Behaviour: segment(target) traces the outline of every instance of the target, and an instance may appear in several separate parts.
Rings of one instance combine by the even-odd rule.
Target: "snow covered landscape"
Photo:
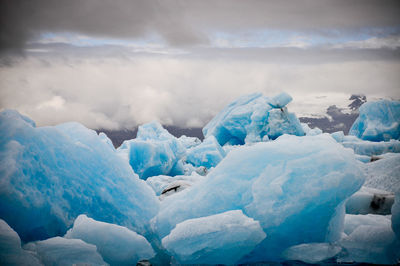
[[[2,265],[133,265],[140,262],[155,265],[178,264],[249,264],[258,262],[353,263],[397,264],[400,257],[400,102],[384,100],[364,103],[348,135],[340,131],[329,134],[300,122],[287,106],[293,98],[285,92],[271,97],[257,93],[240,97],[222,110],[203,128],[204,140],[188,136],[174,137],[157,122],[140,125],[136,139],[126,140],[117,150],[103,132],[99,134],[75,122],[37,128],[34,121],[12,109],[0,112],[0,183],[0,261]]]

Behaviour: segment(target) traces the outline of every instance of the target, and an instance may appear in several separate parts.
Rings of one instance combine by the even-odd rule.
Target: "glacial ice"
[[[300,137],[285,135],[272,142],[262,142],[249,146],[245,146],[232,150],[208,176],[207,182],[202,182],[192,186],[190,190],[185,190],[163,200],[160,211],[152,222],[161,239],[169,234],[176,225],[190,219],[213,215],[235,209],[242,210],[245,215],[259,221],[267,236],[244,261],[259,261],[280,259],[280,255],[283,250],[291,246],[303,243],[333,241],[340,238],[340,227],[344,214],[344,205],[343,201],[359,189],[364,181],[364,175],[360,167],[361,163],[356,160],[352,151],[344,148],[326,133],[321,135]]]
[[[201,144],[189,149],[186,156],[186,162],[190,163],[196,167],[203,166],[207,168],[211,168],[216,166],[225,156],[225,152],[224,151],[214,136],[208,136]]]
[[[331,133],[331,135],[337,142],[341,143],[344,147],[353,149],[355,153],[359,155],[364,155],[360,158],[364,158],[366,156],[372,156],[381,155],[385,153],[400,153],[400,140],[379,141],[379,142],[363,140],[355,136],[345,136],[342,130],[337,132]]]
[[[395,197],[395,200],[391,210],[392,214],[391,223],[392,221],[392,229],[396,235],[399,242],[400,242],[400,193],[397,193]]]
[[[390,217],[379,215],[370,215],[346,215],[345,220],[344,230],[346,234],[340,241],[340,245],[347,251],[340,254],[337,260],[340,263],[348,263],[359,262],[381,264],[395,264],[400,257],[400,246],[391,228]]]
[[[388,141],[391,139],[400,139],[400,101],[379,100],[381,101],[369,102],[364,103],[359,109],[360,115],[353,124],[349,132],[349,135],[353,135],[364,140],[377,141]]]
[[[259,223],[243,214],[242,210],[234,210],[205,217],[186,220],[178,224],[167,236],[162,239],[162,244],[168,251],[179,263],[188,264],[233,264],[238,261],[241,257],[253,250],[255,246],[263,240],[266,236]]]
[[[18,235],[4,220],[0,219],[0,265],[32,265],[30,266],[42,265],[37,258],[25,250],[21,249],[21,243],[20,239]]]
[[[104,142],[104,137],[98,136],[95,131],[88,129],[77,123],[67,123],[52,127],[35,127],[32,121],[15,111],[7,110],[0,113],[0,217],[6,221],[19,235],[23,241],[43,239],[50,237],[64,234],[79,214],[85,213],[98,220],[122,225],[141,233],[145,232],[149,221],[158,211],[159,203],[153,191],[146,184],[135,175],[129,165],[119,157],[113,147]]]
[[[367,175],[366,176],[366,180],[364,186],[383,190],[395,193],[400,193],[400,153],[388,153],[381,155],[379,160],[369,163],[365,165]]]
[[[327,243],[311,243],[307,244],[302,244],[290,247],[283,252],[283,257],[287,260],[293,260],[300,261],[311,264],[315,264],[331,258],[337,255],[342,249],[341,247],[335,244]]]
[[[288,94],[282,93],[272,98],[264,96],[259,92],[254,94],[246,95],[239,98],[230,104],[212,119],[203,129],[203,133],[205,137],[214,136],[222,146],[227,143],[232,145],[258,142],[264,139],[275,139],[281,135],[286,134],[291,134],[303,136],[304,132],[297,117],[292,113],[288,113],[286,106],[292,99]]]
[[[390,192],[364,186],[349,198],[346,203],[346,214],[377,214],[386,215],[391,213],[391,208],[393,204],[394,200],[394,194]]]
[[[129,163],[136,174],[138,174],[141,179],[146,179],[151,176],[164,175],[181,175],[185,173],[181,159],[185,154],[186,149],[178,139],[172,135],[157,122],[153,122],[139,126],[136,139],[124,141],[117,151],[128,156]]]
[[[169,186],[177,182],[183,182],[189,185],[190,186],[207,178],[203,176],[196,173],[197,172],[192,172],[191,175],[184,175],[174,176],[174,177],[162,175],[151,177],[149,177],[146,181],[147,184],[155,191],[156,195],[160,196],[163,191],[164,190]]]
[[[155,254],[149,242],[142,236],[133,231],[129,230],[128,228],[112,224],[96,221],[84,215],[79,215],[75,221],[72,229],[69,230],[64,237],[70,239],[80,239],[87,243],[95,245],[98,251],[106,262],[112,265],[127,265],[136,264],[139,260],[152,258]]]
[[[189,137],[185,135],[183,135],[178,138],[178,139],[183,146],[187,149],[192,148],[202,143],[200,139],[196,137]]]
[[[305,134],[305,135],[310,136],[318,135],[323,133],[322,130],[317,127],[316,127],[312,129],[308,126],[309,125],[305,123],[301,123],[301,125]]]
[[[41,262],[45,265],[70,266],[71,265],[108,265],[103,260],[101,256],[97,251],[96,246],[86,243],[79,239],[68,239],[60,237],[54,237],[42,241],[32,242],[25,245],[24,248],[34,253],[36,253]]]

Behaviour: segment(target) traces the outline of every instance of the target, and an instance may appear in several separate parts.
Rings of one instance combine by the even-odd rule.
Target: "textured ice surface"
[[[209,136],[199,145],[192,148],[187,151],[186,160],[187,162],[192,164],[197,167],[202,166],[209,168],[214,167],[224,158],[225,152],[217,141],[214,136]]]
[[[321,242],[334,240],[340,238],[341,215],[344,215],[343,201],[360,188],[364,180],[364,175],[360,168],[361,163],[356,160],[352,151],[344,148],[326,133],[316,136],[299,137],[286,135],[274,141],[258,143],[251,146],[245,146],[232,150],[208,176],[208,180],[165,199],[161,204],[161,210],[154,220],[154,226],[161,238],[166,236],[177,224],[189,219],[207,216],[235,209],[241,209],[245,215],[259,221],[268,237],[258,245],[252,255],[246,260],[274,260],[279,258],[281,251],[293,245],[310,242]]]
[[[163,175],[151,177],[146,180],[146,182],[155,192],[157,196],[161,195],[162,191],[172,184],[179,181],[182,181],[190,185],[192,185],[196,183],[205,179],[206,177],[203,176],[196,173],[197,172],[192,172],[190,176],[183,175],[172,177]]]
[[[135,175],[129,165],[118,156],[113,148],[93,131],[77,123],[69,123],[51,127],[34,127],[32,122],[15,111],[6,110],[0,113],[0,215],[19,235],[23,241],[48,238],[52,236],[63,235],[79,214],[86,213],[97,220],[119,224],[143,233],[149,220],[158,212],[158,201],[153,191],[141,180]]]
[[[24,248],[36,253],[41,262],[45,265],[70,266],[73,265],[108,265],[103,260],[101,256],[97,251],[96,246],[86,243],[79,239],[68,239],[60,237],[54,237],[46,240],[28,243]]]
[[[185,135],[180,136],[178,139],[185,148],[188,149],[196,146],[202,143],[200,139],[196,137],[189,137]]]
[[[305,134],[305,135],[310,136],[318,135],[323,133],[322,130],[317,127],[316,127],[312,129],[308,126],[309,125],[305,123],[301,123],[301,125]]]
[[[338,259],[339,262],[358,262],[382,264],[395,264],[400,257],[400,247],[391,228],[391,224],[390,217],[379,215],[346,215],[345,220],[345,225],[344,230],[347,235],[340,241],[340,245],[347,251],[341,254]]]
[[[18,235],[4,220],[0,219],[0,265],[42,265],[37,258],[25,250],[21,249],[21,243],[20,239]]]
[[[258,93],[240,97],[226,107],[209,122],[203,129],[204,137],[215,136],[218,141],[221,145],[230,144],[240,144],[257,142],[269,139],[274,139],[283,134],[305,135],[297,117],[293,113],[289,113],[284,106],[291,101],[291,97],[285,93],[278,95],[273,98],[266,97]]]
[[[347,200],[346,205],[346,213],[351,214],[377,214],[386,215],[391,213],[391,208],[393,204],[394,200],[394,194],[390,192],[376,189],[363,186],[359,191],[354,194]]]
[[[72,229],[69,230],[64,237],[71,239],[80,239],[87,243],[95,245],[98,251],[106,262],[112,265],[127,265],[136,264],[139,260],[152,258],[155,254],[149,242],[142,236],[133,231],[129,230],[128,228],[112,224],[96,221],[84,215],[79,215],[75,221]]]
[[[386,142],[382,141],[381,142],[363,141],[352,136],[345,136],[345,137],[342,143],[343,147],[352,148],[357,154],[370,156],[379,155],[386,153],[400,153],[400,140],[391,140]]]
[[[255,246],[263,240],[266,236],[259,223],[243,214],[241,210],[234,210],[210,216],[186,220],[184,222],[177,224],[170,234],[162,239],[162,244],[175,259],[184,264],[233,264],[238,261],[241,257],[253,250]]]
[[[391,139],[400,139],[400,101],[379,100],[381,101],[364,103],[359,109],[360,114],[350,129],[349,134],[353,135],[365,140],[376,141],[387,141]]]
[[[287,260],[293,260],[302,261],[306,263],[314,264],[331,258],[337,255],[342,249],[340,246],[329,243],[311,243],[309,244],[302,244],[290,247],[283,252],[283,257]]]
[[[392,224],[392,229],[395,233],[398,239],[399,242],[400,240],[400,193],[397,193],[395,199],[394,205],[392,207],[392,220],[391,218]]]
[[[138,174],[140,178],[145,179],[151,176],[164,175],[175,175],[184,174],[184,170],[182,162],[180,160],[185,154],[185,148],[179,140],[172,135],[157,122],[153,122],[139,126],[137,136],[135,139],[124,141],[122,145],[117,149],[119,153],[126,154],[134,172]]]
[[[364,186],[375,188],[392,192],[396,193],[400,193],[400,153],[388,153],[381,156],[379,160],[366,164],[365,166],[367,174],[366,180]]]

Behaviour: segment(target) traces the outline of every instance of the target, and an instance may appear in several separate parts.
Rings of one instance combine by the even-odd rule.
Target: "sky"
[[[287,107],[299,116],[322,116],[329,105],[346,106],[351,94],[365,94],[369,100],[381,99],[400,99],[400,1],[374,0],[313,0],[280,1],[236,0],[192,1],[70,0],[53,1],[49,0],[0,0],[0,109],[15,109],[35,120],[38,126],[52,125],[69,121],[78,121],[91,128],[129,129],[156,119],[164,124],[185,127],[202,127],[227,104],[241,95],[260,91],[269,97],[283,91],[292,95],[293,101]]]

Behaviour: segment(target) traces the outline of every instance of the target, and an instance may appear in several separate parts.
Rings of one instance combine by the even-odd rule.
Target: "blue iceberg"
[[[155,254],[149,242],[142,236],[133,231],[129,230],[128,228],[112,224],[96,221],[84,215],[79,215],[75,221],[72,229],[69,230],[64,237],[70,239],[80,239],[87,243],[95,245],[98,251],[106,262],[112,265],[136,265],[137,262],[143,259],[151,259]]]
[[[101,256],[97,251],[96,246],[87,243],[79,239],[68,239],[60,237],[54,237],[42,241],[32,242],[25,245],[24,248],[35,254],[40,260],[44,265],[71,266],[69,265],[108,265],[103,260]]]
[[[201,144],[189,149],[187,152],[186,159],[187,162],[190,163],[196,167],[203,166],[207,168],[211,168],[216,166],[225,156],[225,152],[217,141],[214,136],[210,136],[204,140]]]
[[[360,114],[352,126],[349,132],[349,135],[353,135],[364,140],[377,141],[387,141],[391,139],[400,139],[400,101],[379,100],[381,101],[370,102],[364,103],[359,110]]]
[[[235,263],[243,256],[250,252],[259,243],[266,237],[266,235],[258,222],[246,216],[239,209],[218,214],[194,219],[190,219],[178,224],[171,232],[171,233],[162,239],[162,244],[173,257],[183,264],[225,264],[230,265]]]
[[[27,265],[36,266],[42,265],[36,257],[25,250],[21,246],[21,241],[18,235],[4,220],[0,219],[0,265]]]
[[[336,262],[343,263],[349,263],[360,262],[367,263],[393,265],[397,263],[400,256],[400,244],[396,241],[396,237],[391,228],[391,223],[390,216],[367,214],[369,215],[346,215],[345,219],[344,228],[345,236],[338,242],[346,252],[339,254]]]
[[[147,232],[149,220],[158,213],[159,203],[154,193],[146,184],[135,175],[128,163],[120,158],[113,147],[101,136],[77,123],[67,123],[52,127],[36,127],[32,121],[15,111],[7,110],[0,113],[0,215],[19,235],[23,241],[43,239],[64,234],[79,214],[85,213],[97,220],[122,225],[141,233]]]
[[[181,158],[185,155],[186,149],[178,139],[172,135],[157,122],[152,122],[139,127],[136,139],[126,141],[118,148],[118,152],[124,154],[128,157],[129,163],[136,174],[138,174],[141,179],[146,179],[151,176],[164,175],[177,175],[184,174],[184,167],[182,163]]]
[[[298,244],[331,241],[339,240],[341,234],[340,230],[344,214],[344,201],[361,187],[365,177],[360,162],[356,160],[353,151],[344,148],[326,133],[321,135],[300,137],[285,135],[272,142],[263,142],[248,146],[242,146],[231,151],[224,159],[208,176],[205,180],[197,183],[190,188],[166,198],[161,203],[160,213],[153,219],[153,228],[162,238],[170,234],[174,227],[185,220],[208,216],[232,210],[242,210],[245,215],[259,222],[268,237],[255,247],[251,254],[242,258],[241,262],[254,261],[272,261],[281,259],[281,252],[287,248]]]
[[[264,96],[260,93],[256,93],[241,97],[230,104],[212,119],[203,129],[203,133],[205,137],[214,136],[222,146],[227,143],[232,145],[259,142],[263,140],[274,139],[284,134],[291,134],[301,136],[305,135],[303,129],[297,117],[292,113],[288,113],[286,106],[292,99],[288,94],[282,93],[272,98]]]

